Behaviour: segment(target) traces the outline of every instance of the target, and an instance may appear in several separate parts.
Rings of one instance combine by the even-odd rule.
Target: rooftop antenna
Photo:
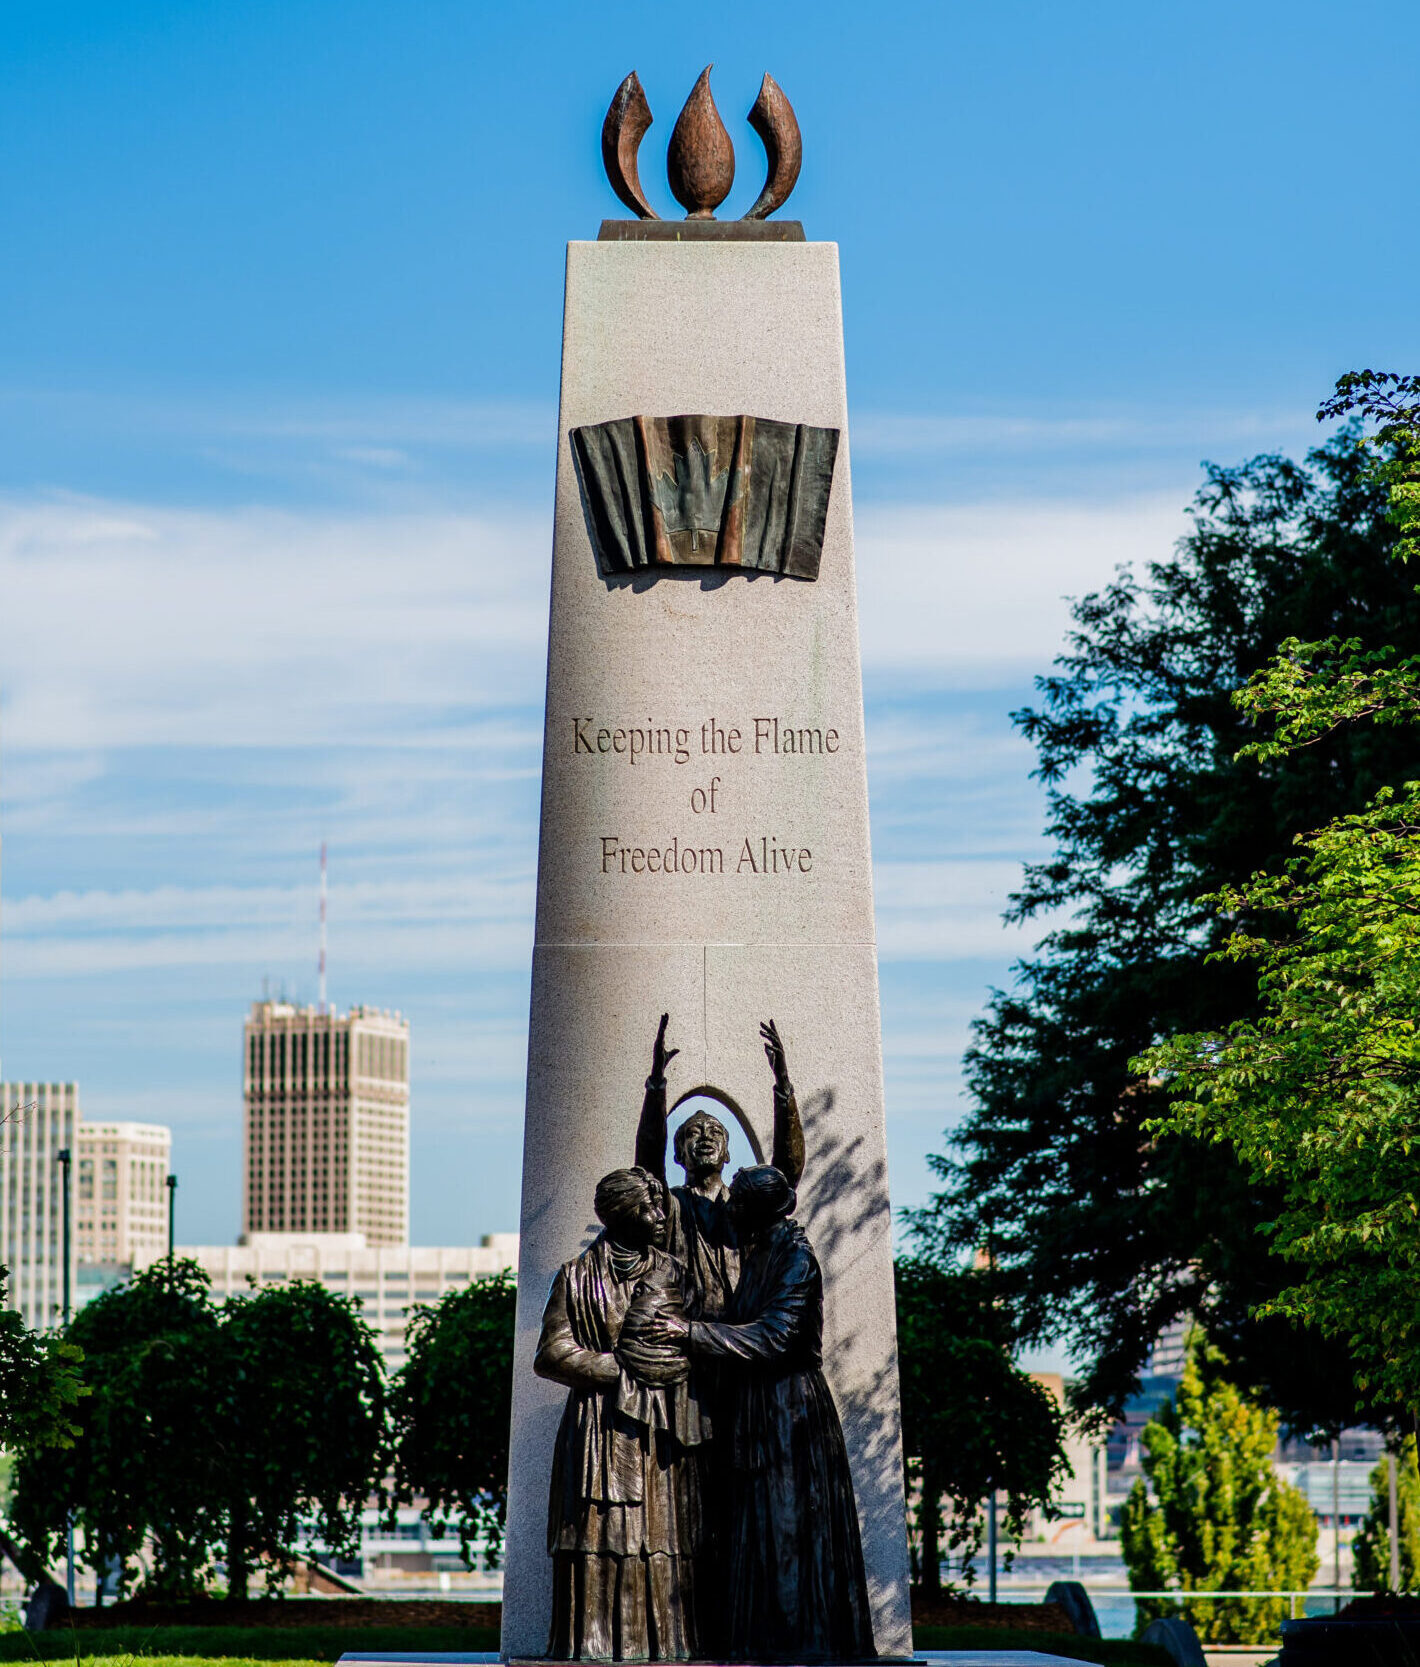
[[[327,842],[322,841],[320,851],[319,947],[318,971],[319,997],[319,1012],[323,1017],[328,1012],[327,989],[327,899],[328,895],[327,872]]]

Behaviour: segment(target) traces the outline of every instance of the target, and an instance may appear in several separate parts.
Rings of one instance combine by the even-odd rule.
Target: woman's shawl
[[[570,1392],[563,1428],[572,1449],[559,1455],[575,1469],[564,1480],[572,1482],[580,1499],[605,1503],[638,1504],[643,1501],[648,1432],[662,1432],[689,1448],[708,1438],[708,1431],[689,1383],[655,1387],[638,1384],[619,1364],[615,1381],[605,1374],[637,1281],[616,1278],[609,1242],[603,1232],[582,1255],[559,1269],[546,1310],[537,1357],[538,1373],[568,1384]],[[662,1252],[651,1250],[645,1266],[679,1268]]]

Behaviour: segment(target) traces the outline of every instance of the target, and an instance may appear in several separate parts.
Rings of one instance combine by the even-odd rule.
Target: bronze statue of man
[[[739,1277],[739,1257],[723,1172],[729,1158],[729,1135],[723,1123],[707,1111],[695,1111],[676,1132],[673,1152],[685,1175],[684,1184],[668,1189],[668,1251],[685,1264],[698,1298],[698,1311],[709,1318],[723,1313]],[[797,1187],[805,1162],[804,1138],[783,1044],[772,1020],[761,1023],[760,1030],[774,1078],[773,1164]],[[666,1048],[667,1014],[661,1015],[635,1145],[635,1164],[656,1176],[665,1187],[668,1104],[666,1068],[680,1050]]]
[[[622,1169],[603,1177],[595,1191],[595,1210],[605,1229],[581,1255],[560,1267],[547,1302],[534,1370],[570,1390],[555,1445],[548,1514],[548,1548],[553,1560],[553,1616],[547,1652],[549,1658],[588,1661],[681,1661],[704,1655],[697,1620],[695,1587],[705,1529],[700,1456],[709,1426],[701,1415],[682,1340],[669,1346],[648,1333],[695,1310],[682,1265],[665,1252],[667,1226],[663,1187],[644,1169]]]

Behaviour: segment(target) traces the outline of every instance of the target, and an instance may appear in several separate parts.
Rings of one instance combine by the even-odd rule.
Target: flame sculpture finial
[[[672,193],[687,211],[687,219],[710,219],[733,185],[735,166],[733,145],[714,102],[709,80],[711,66],[707,66],[696,82],[674,126],[667,154],[667,172]]]
[[[765,72],[757,99],[748,116],[748,122],[764,143],[768,166],[766,182],[761,194],[743,217],[747,220],[763,220],[782,206],[792,191],[800,173],[802,161],[802,141],[799,127],[790,102],[770,75]]]
[[[610,182],[619,199],[641,219],[659,219],[647,201],[639,181],[637,155],[642,138],[654,121],[637,73],[633,70],[622,82],[610,105],[602,128],[602,149],[604,165]]]
[[[671,191],[691,220],[711,220],[733,185],[735,170],[734,147],[714,102],[709,80],[711,65],[698,78],[676,122],[668,147],[667,168]],[[765,220],[785,203],[798,178],[802,161],[802,139],[793,108],[778,84],[767,72],[747,121],[765,145],[768,175],[762,192],[742,219],[749,221]],[[642,85],[634,71],[623,80],[608,109],[602,131],[602,154],[609,181],[620,200],[642,220],[659,220],[640,184],[637,159],[640,144],[653,119]]]

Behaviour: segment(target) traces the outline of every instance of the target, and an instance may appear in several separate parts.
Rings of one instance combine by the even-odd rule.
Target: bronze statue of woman
[[[666,1312],[655,1321],[654,1334],[668,1344],[687,1340],[692,1361],[720,1364],[718,1407],[728,1425],[716,1430],[716,1469],[724,1479],[723,1535],[715,1597],[723,1600],[727,1657],[736,1661],[815,1663],[867,1661],[875,1655],[857,1511],[842,1430],[822,1366],[823,1287],[818,1260],[793,1216],[796,1190],[777,1168],[762,1166],[738,1172],[728,1194],[740,1261],[739,1280],[722,1319],[689,1319]]]
[[[683,1315],[690,1297],[683,1268],[664,1251],[666,1224],[663,1188],[643,1169],[623,1169],[603,1177],[596,1188],[595,1210],[605,1229],[585,1252],[559,1269],[546,1306],[534,1370],[570,1390],[555,1445],[548,1518],[548,1547],[553,1559],[553,1617],[547,1652],[549,1658],[588,1661],[684,1661],[702,1655],[695,1591],[704,1527],[700,1456],[707,1431],[689,1375],[683,1341],[669,1347],[647,1332],[647,1322],[664,1326],[666,1314]]]

